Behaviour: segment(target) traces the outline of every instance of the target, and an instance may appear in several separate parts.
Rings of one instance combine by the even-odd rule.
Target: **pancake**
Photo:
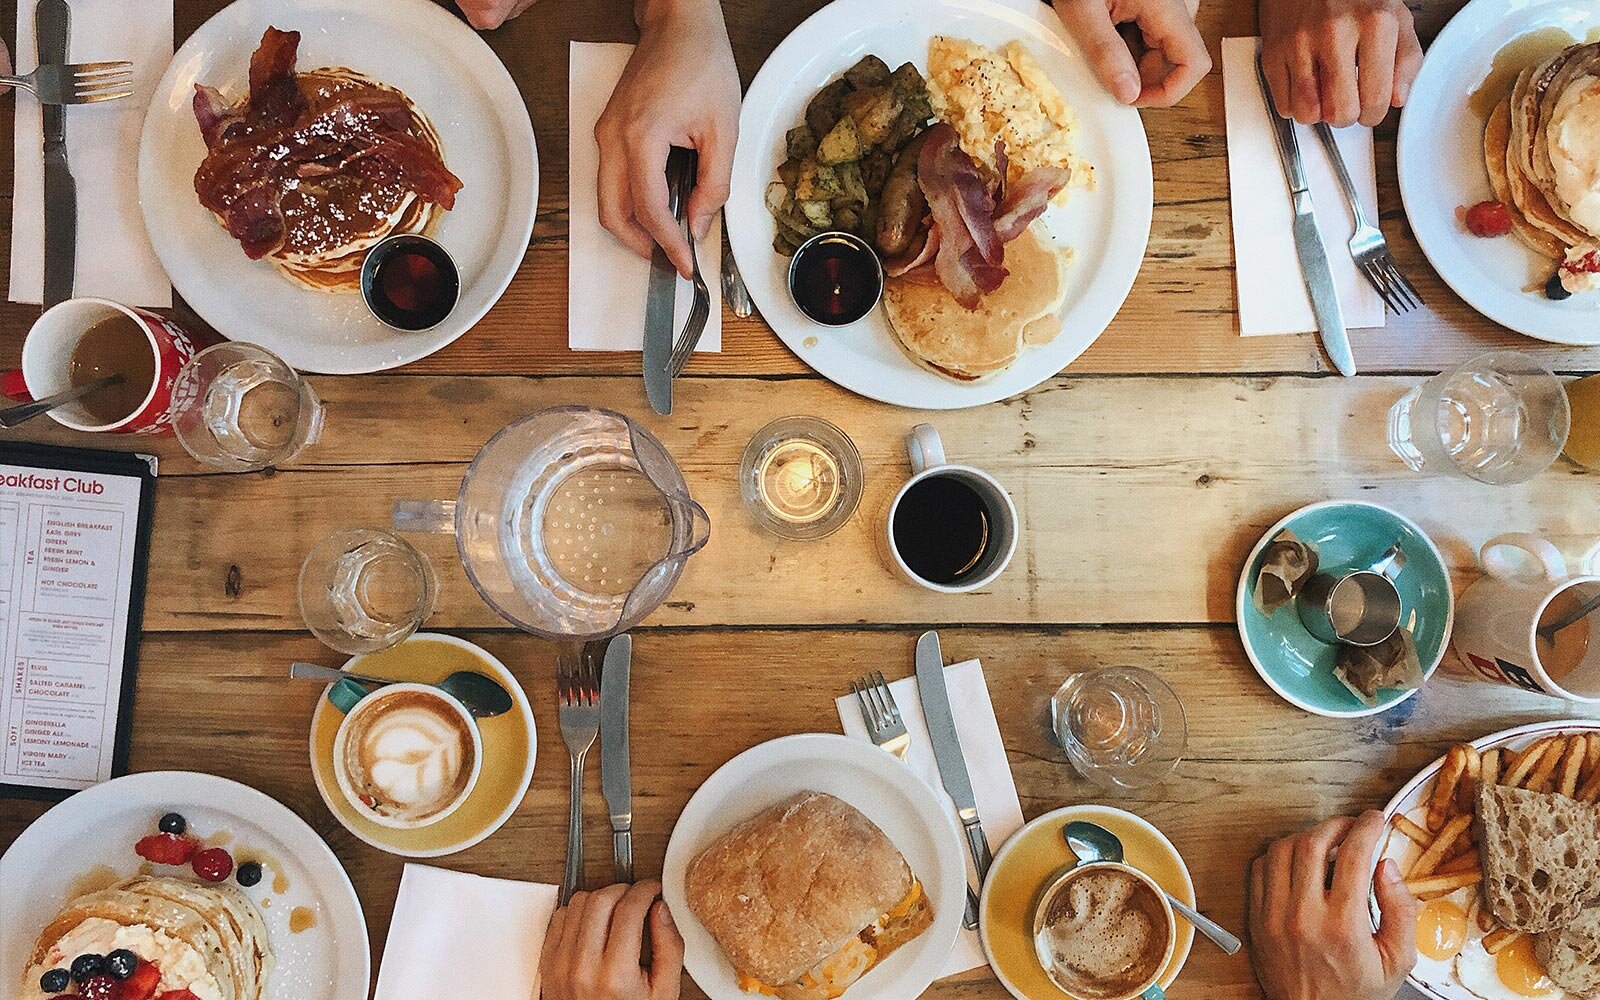
[[[138,877],[125,884],[129,891],[167,900],[193,909],[218,933],[230,964],[235,982],[239,984],[238,1000],[261,1000],[272,962],[265,924],[256,908],[241,891],[225,883],[206,885],[168,878]]]
[[[1574,47],[1543,93],[1539,105],[1540,125],[1534,160],[1539,186],[1554,209],[1593,240],[1600,240],[1600,43]]]
[[[1060,330],[1059,312],[1065,297],[1069,252],[1058,248],[1033,225],[1005,247],[1005,265],[1009,273],[999,288],[981,298],[978,308],[969,310],[960,305],[942,284],[910,278],[889,279],[883,299],[891,327],[904,351],[918,363],[948,377],[963,381],[975,381],[1011,366],[1025,346],[1048,341]]]
[[[1508,156],[1510,140],[1511,99],[1508,95],[1491,113],[1485,128],[1485,163],[1494,198],[1506,207],[1512,224],[1513,235],[1530,249],[1542,256],[1554,259],[1562,256],[1565,246],[1557,237],[1533,224],[1523,212],[1511,189],[1511,181],[1508,171]]]
[[[1541,94],[1566,63],[1569,50],[1521,72],[1514,84],[1509,106],[1510,132],[1507,158],[1507,181],[1512,203],[1529,224],[1555,237],[1568,247],[1590,241],[1589,235],[1565,218],[1550,202],[1538,179],[1535,148],[1543,144],[1539,109]]]

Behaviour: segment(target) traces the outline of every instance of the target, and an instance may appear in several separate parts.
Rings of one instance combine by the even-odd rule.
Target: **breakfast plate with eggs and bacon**
[[[1056,375],[1092,344],[1121,307],[1142,262],[1152,211],[1152,162],[1139,114],[1106,93],[1050,8],[1032,0],[835,0],[789,34],[763,66],[746,94],[727,216],[731,246],[752,298],[783,343],[821,375],[864,396],[911,408],[961,408],[1010,398]],[[845,233],[866,256],[874,292],[834,326],[791,290],[791,262],[798,273],[808,239],[835,239]],[[832,279],[803,286],[825,296]]]
[[[1393,859],[1421,905],[1417,927],[1417,962],[1408,981],[1434,1000],[1581,1000],[1600,989],[1600,907],[1592,906],[1600,886],[1600,721],[1563,720],[1525,726],[1455,746],[1406,785],[1386,807],[1391,830],[1373,860]]]

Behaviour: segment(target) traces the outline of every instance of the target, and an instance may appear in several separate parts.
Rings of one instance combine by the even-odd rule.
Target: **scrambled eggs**
[[[937,35],[930,41],[928,80],[935,112],[959,132],[962,149],[990,171],[996,169],[995,142],[1003,142],[1008,159],[1008,184],[1038,166],[1052,166],[1067,170],[1072,181],[1055,199],[1063,202],[1071,186],[1093,187],[1093,167],[1074,152],[1078,121],[1065,99],[1021,42],[1012,41],[998,51],[973,41]]]

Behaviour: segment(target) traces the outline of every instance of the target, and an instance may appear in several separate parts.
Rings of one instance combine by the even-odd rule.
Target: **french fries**
[[[1501,751],[1496,748],[1484,752],[1481,757],[1480,784],[1499,784],[1501,757]]]
[[[1525,787],[1534,769],[1546,755],[1548,749],[1554,738],[1538,741],[1519,753],[1514,760],[1507,765],[1507,770],[1501,784],[1510,787]]]
[[[1466,771],[1468,756],[1461,744],[1450,749],[1436,779],[1427,814],[1427,828],[1437,832],[1444,827],[1456,802],[1457,787]]]
[[[1465,834],[1473,819],[1472,813],[1461,813],[1448,819],[1438,836],[1413,865],[1408,873],[1408,880],[1420,879],[1435,873],[1439,867],[1450,855],[1457,842]]]
[[[1470,815],[1474,812],[1481,772],[1481,756],[1477,748],[1469,744],[1464,744],[1459,746],[1463,753],[1465,761],[1465,768],[1457,786],[1455,807],[1458,812]]]
[[[1458,855],[1437,868],[1436,874],[1456,874],[1480,869],[1482,864],[1479,852],[1475,849],[1471,849],[1466,852]]]
[[[1572,798],[1576,795],[1583,769],[1588,759],[1588,739],[1582,735],[1571,737],[1568,741],[1565,754],[1561,761],[1559,787],[1560,793]]]
[[[1405,884],[1415,897],[1422,900],[1427,900],[1444,896],[1463,888],[1479,884],[1484,879],[1482,869],[1450,874],[1437,874],[1424,877],[1406,879]]]
[[[1434,834],[1411,820],[1403,814],[1397,813],[1392,821],[1395,829],[1420,846],[1425,850],[1433,843]]]
[[[1481,943],[1485,951],[1492,955],[1496,955],[1507,948],[1519,938],[1523,936],[1523,932],[1501,927],[1486,934]]]

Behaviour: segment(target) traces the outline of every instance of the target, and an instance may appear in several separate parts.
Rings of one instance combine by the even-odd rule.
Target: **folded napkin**
[[[1241,331],[1244,336],[1312,332],[1317,329],[1291,233],[1293,212],[1268,110],[1259,85],[1255,64],[1260,40],[1254,38],[1226,38],[1222,41],[1229,182]],[[1347,329],[1381,327],[1385,324],[1384,303],[1358,271],[1347,246],[1355,225],[1320,141],[1310,129],[1298,126],[1298,137],[1319,229],[1325,246]],[[1368,217],[1378,218],[1372,129],[1356,126],[1333,131]]]
[[[140,134],[151,96],[173,56],[173,0],[139,0],[134,11],[126,0],[72,0],[68,62],[127,60],[133,62],[133,95],[120,100],[65,108],[65,131],[69,159],[76,186],[78,225],[74,296],[100,296],[134,306],[170,307],[171,285],[151,246],[139,206],[137,165]],[[39,104],[26,94],[17,94],[15,121],[15,171],[9,299],[19,302],[40,303],[43,285],[43,193],[42,126]],[[25,74],[37,67],[34,24],[35,0],[18,0],[17,71]]]
[[[535,999],[539,991],[539,963],[545,933],[557,905],[558,887],[490,878],[408,863],[404,869],[373,1000],[436,1000],[443,997]]]
[[[641,351],[650,265],[602,227],[598,214],[597,174],[599,153],[593,130],[635,47],[627,44],[571,42],[570,47],[569,120],[569,347],[576,350]],[[722,226],[716,219],[705,239],[696,243],[698,262],[711,296],[711,314],[696,351],[721,352],[721,300],[720,273]],[[680,277],[677,281],[674,333],[682,329],[693,299],[693,283]]]
[[[945,678],[954,721],[975,794],[978,813],[991,850],[996,851],[1024,825],[1024,818],[979,660],[972,660],[946,667]],[[933,790],[953,817],[956,811],[941,781],[922,710],[916,677],[907,677],[888,685],[912,740],[905,764]],[[987,965],[978,932],[963,929],[941,976],[949,976]],[[855,739],[870,740],[854,694],[836,699],[844,734]],[[961,851],[967,858],[970,886],[978,885],[966,841],[961,838]]]

